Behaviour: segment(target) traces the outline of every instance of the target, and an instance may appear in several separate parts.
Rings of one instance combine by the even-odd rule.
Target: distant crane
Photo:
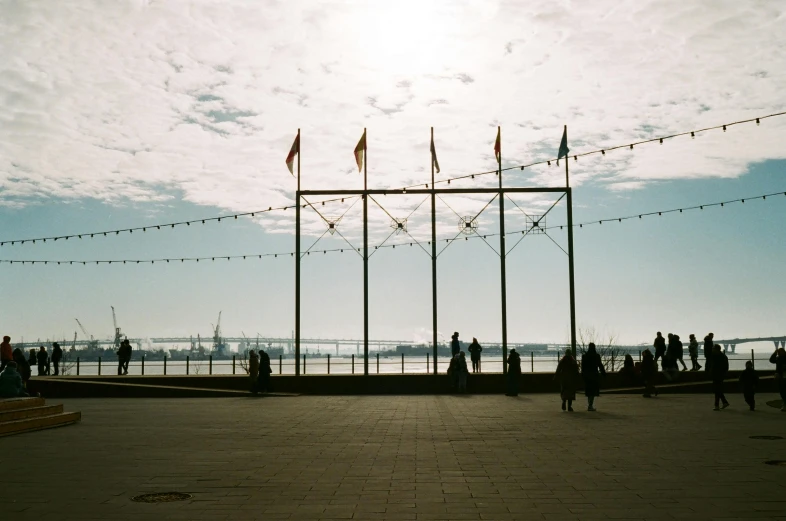
[[[121,336],[122,338],[121,329],[117,325],[115,309],[113,306],[110,306],[112,310],[113,322],[115,330],[114,337],[114,344],[115,350],[119,350],[121,343]]]
[[[95,340],[93,336],[89,334],[81,323],[78,319],[75,319],[80,328],[83,332],[85,336],[85,337],[90,339],[88,343],[88,349],[98,349],[98,341]]]
[[[220,328],[221,316],[222,312],[220,310],[218,317],[217,322],[215,326],[213,326],[213,351],[220,355],[224,355],[225,353],[226,345],[222,341]]]
[[[69,351],[74,352],[76,349],[77,332],[74,333],[74,338],[72,343],[71,350]]]

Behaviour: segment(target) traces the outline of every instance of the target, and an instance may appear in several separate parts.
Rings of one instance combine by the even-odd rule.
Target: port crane
[[[82,331],[86,338],[89,338],[88,347],[90,349],[99,349],[98,341],[95,340],[93,336],[89,334],[79,320],[75,319],[79,327]]]
[[[112,310],[112,314],[115,333],[114,331],[114,346],[115,350],[119,350],[121,343],[121,336],[122,338],[121,330],[118,326],[117,323],[115,309],[113,306],[110,306]]]
[[[220,327],[221,317],[222,313],[220,310],[217,321],[215,326],[211,325],[213,328],[213,351],[219,355],[225,354],[226,345],[222,341]]]

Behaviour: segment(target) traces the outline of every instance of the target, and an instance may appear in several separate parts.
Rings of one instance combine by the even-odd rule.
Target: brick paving
[[[740,395],[729,396],[732,408],[714,413],[711,395],[670,395],[647,401],[639,396],[611,395],[598,398],[596,413],[587,412],[581,400],[574,414],[560,412],[558,397],[552,395],[466,396],[372,396],[188,399],[65,399],[66,408],[84,413],[81,425],[0,438],[0,518],[4,520],[277,520],[463,520],[786,519],[786,468],[764,465],[765,460],[786,459],[786,440],[752,440],[749,435],[786,435],[786,414],[763,404],[775,395],[759,395],[760,411],[749,413]],[[136,494],[173,491],[188,492],[194,499],[179,503],[145,504],[129,501]]]

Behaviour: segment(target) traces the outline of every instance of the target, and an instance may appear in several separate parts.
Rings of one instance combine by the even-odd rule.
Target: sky
[[[780,2],[548,1],[251,2],[247,1],[0,1],[0,237],[1,241],[110,230],[262,210],[294,204],[296,181],[283,162],[297,132],[301,128],[301,186],[303,190],[363,188],[352,152],[365,127],[368,131],[368,183],[370,188],[391,188],[430,182],[429,128],[433,127],[441,180],[496,169],[493,142],[501,126],[503,168],[554,159],[566,124],[571,153],[580,153],[786,111],[786,31],[786,5]],[[695,134],[569,161],[575,223],[776,193],[781,197],[584,227],[574,232],[577,324],[627,344],[650,342],[656,330],[729,338],[785,335],[786,115]],[[225,335],[291,336],[294,322],[294,214],[291,209],[167,229],[88,238],[0,246],[0,260],[105,260],[248,256],[246,260],[94,265],[0,263],[0,331],[17,339],[72,337],[77,317],[96,338],[112,335],[111,305],[124,332],[133,337],[209,335],[220,311]],[[431,258],[414,241],[430,248],[430,203],[420,196],[388,196],[369,201],[369,244],[381,244],[391,234],[391,217],[407,218],[408,234],[394,234],[369,260],[370,337],[422,341],[431,339]],[[362,261],[351,249],[362,245],[361,205],[310,196],[319,212],[303,209],[303,249],[322,237],[303,260],[302,333],[305,337],[362,338]],[[545,217],[550,233],[507,239],[508,340],[561,343],[569,339],[568,286],[566,207],[563,199]],[[491,343],[501,340],[499,237],[451,242],[438,259],[438,329],[442,339],[453,331]],[[456,237],[460,216],[475,216],[492,197],[444,195],[437,200],[437,237]],[[543,216],[559,196],[530,194],[506,198],[506,230],[525,230],[527,216]],[[503,181],[509,187],[564,187],[564,163],[505,171]],[[500,211],[496,199],[477,218],[479,235],[498,233]],[[450,183],[452,187],[494,187],[499,179],[489,175]],[[325,221],[341,217],[336,235],[325,234]]]

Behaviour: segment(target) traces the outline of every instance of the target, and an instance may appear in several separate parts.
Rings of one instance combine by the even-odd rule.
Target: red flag
[[[494,148],[495,156],[498,162],[500,162],[501,154],[501,141],[500,130],[498,127],[498,132],[495,143]]]
[[[287,156],[286,161],[287,166],[290,172],[290,173],[294,175],[293,166],[295,155],[299,153],[299,141],[300,135],[298,133]]]
[[[365,129],[361,138],[356,146],[354,150],[354,154],[355,158],[358,168],[359,172],[362,171],[364,156],[366,149],[366,134]]]

